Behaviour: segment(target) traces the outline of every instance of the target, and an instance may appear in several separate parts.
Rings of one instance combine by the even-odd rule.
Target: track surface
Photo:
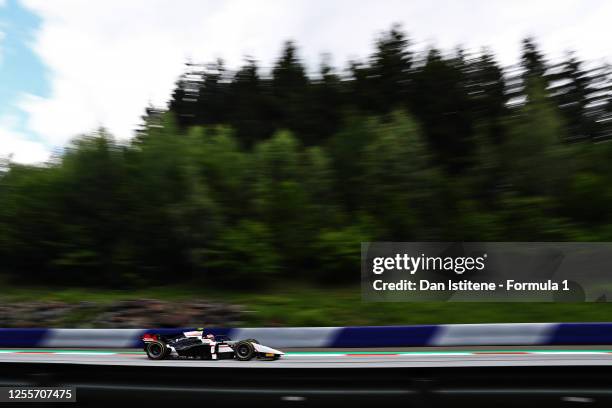
[[[241,362],[232,360],[210,361],[180,359],[176,360],[153,361],[148,359],[144,353],[139,351],[90,350],[52,350],[25,349],[21,350],[0,350],[0,363],[43,363],[136,366],[201,367],[262,368],[342,368],[395,367],[483,367],[534,366],[612,366],[612,349],[592,350],[541,350],[506,349],[425,351],[331,351],[289,352],[279,361],[257,361]]]

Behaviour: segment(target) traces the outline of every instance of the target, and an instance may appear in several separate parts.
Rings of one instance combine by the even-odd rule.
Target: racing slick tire
[[[146,347],[145,351],[149,359],[156,360],[161,360],[167,357],[169,350],[163,343],[155,341],[157,342],[149,342]]]
[[[240,361],[246,361],[250,360],[255,357],[256,354],[254,346],[248,341],[240,341],[234,346],[235,358]]]
[[[244,340],[242,341],[254,343],[256,344],[260,344],[260,342],[256,339],[251,338],[249,339]]]

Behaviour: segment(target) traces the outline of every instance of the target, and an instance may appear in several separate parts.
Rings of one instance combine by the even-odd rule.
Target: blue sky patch
[[[32,132],[28,131],[25,126],[27,114],[18,107],[19,100],[26,94],[31,94],[43,97],[48,96],[50,91],[47,71],[43,63],[33,50],[34,36],[39,27],[41,22],[40,18],[25,8],[17,0],[8,0],[0,9],[0,31],[3,37],[0,41],[0,80],[2,84],[0,88],[0,119],[9,117],[14,121],[11,129],[28,135],[34,140]]]

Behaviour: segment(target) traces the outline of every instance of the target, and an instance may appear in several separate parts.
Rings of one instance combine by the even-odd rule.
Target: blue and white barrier
[[[446,346],[515,345],[597,345],[612,344],[612,323],[516,323],[512,324],[460,324],[438,325],[340,327],[253,328],[211,328],[206,330],[219,335],[227,335],[234,339],[256,338],[261,342],[272,347],[318,347],[335,348],[370,347]],[[192,330],[194,328],[158,329],[8,329],[0,329],[0,347],[47,348],[77,347],[106,348],[124,348],[141,347],[140,337],[146,332],[164,333],[169,334]]]

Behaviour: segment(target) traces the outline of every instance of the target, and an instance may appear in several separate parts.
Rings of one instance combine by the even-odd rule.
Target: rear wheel
[[[243,361],[247,361],[252,359],[255,355],[255,350],[253,346],[250,342],[245,341],[241,341],[234,346],[235,356],[237,360]]]
[[[146,352],[149,359],[158,360],[164,359],[167,355],[168,351],[167,347],[161,342],[149,342],[146,347]]]

